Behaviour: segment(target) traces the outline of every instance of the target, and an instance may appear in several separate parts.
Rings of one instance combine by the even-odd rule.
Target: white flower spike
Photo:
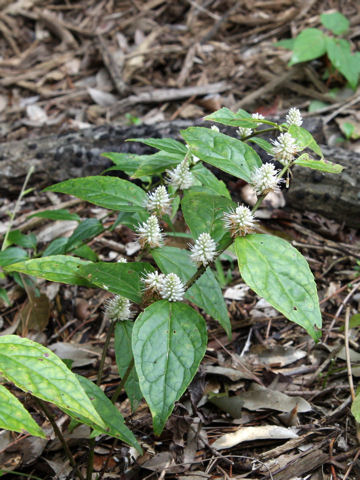
[[[167,183],[177,189],[184,190],[190,188],[194,182],[194,178],[189,168],[189,163],[186,157],[175,169],[171,170],[167,170],[167,180],[166,178]]]
[[[159,288],[159,292],[162,298],[171,301],[182,301],[184,296],[185,290],[184,285],[178,276],[174,273],[169,273],[171,274],[166,275],[164,279],[161,282]]]
[[[131,305],[130,300],[120,295],[116,295],[111,299],[107,300],[105,306],[105,315],[109,320],[114,321],[123,321],[132,319],[134,314],[131,310]]]
[[[287,115],[286,116],[286,122],[289,126],[292,125],[301,126],[303,122],[301,114],[298,108],[293,107],[291,108],[290,108]]]
[[[220,133],[220,132],[219,128],[215,125],[212,125],[211,128],[211,130],[216,131],[214,132]]]
[[[155,292],[153,293],[158,293],[161,285],[165,277],[165,275],[156,271],[155,272],[151,272],[146,275],[142,278],[142,282],[144,283],[146,291],[147,290],[149,290]]]
[[[224,213],[224,220],[225,228],[230,231],[232,237],[239,236],[244,236],[253,231],[255,227],[255,222],[254,217],[249,208],[243,205],[239,205],[236,209],[229,212]]]
[[[148,193],[148,196],[146,206],[147,210],[161,216],[162,215],[170,213],[171,209],[171,200],[169,196],[165,186],[162,185],[158,187],[152,192]]]
[[[283,179],[279,179],[277,175],[278,175],[279,171],[275,169],[274,165],[270,163],[265,163],[260,167],[255,169],[252,175],[251,181],[250,183],[258,196],[267,194],[272,191],[275,192],[279,192],[279,185]]]
[[[205,266],[212,262],[215,256],[216,252],[216,242],[211,238],[210,234],[206,233],[201,233],[195,243],[191,248],[191,258],[194,262],[199,263]]]
[[[272,140],[273,148],[273,152],[274,158],[285,166],[290,164],[294,159],[295,154],[299,151],[300,147],[295,143],[295,140],[290,133],[283,133],[278,136],[276,140]]]
[[[163,235],[160,228],[157,217],[155,215],[151,215],[147,221],[141,224],[137,228],[137,232],[139,236],[139,242],[143,248],[146,244],[151,248],[161,247],[163,243]]]
[[[236,131],[239,136],[241,139],[246,137],[252,134],[253,130],[251,128],[239,127]]]

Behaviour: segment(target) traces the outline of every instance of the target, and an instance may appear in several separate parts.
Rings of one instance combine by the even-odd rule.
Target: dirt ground
[[[298,35],[305,28],[320,28],[320,13],[339,10],[350,19],[350,35],[354,51],[360,51],[360,5],[357,1],[223,0],[181,0],[177,2],[158,0],[108,0],[98,1],[0,0],[0,134],[2,143],[108,124],[132,125],[180,119],[198,119],[224,106],[234,111],[241,108],[273,117],[282,117],[291,106],[299,107],[305,116],[323,116],[325,143],[360,152],[360,144],[355,135],[346,139],[341,125],[350,121],[358,132],[360,119],[358,93],[348,89],[339,74],[322,79],[327,65],[324,58],[296,67],[287,66],[292,52],[275,46],[275,42]],[[340,224],[309,211],[296,212],[281,204],[281,196],[273,205],[262,210],[264,230],[290,240],[307,258],[317,283],[324,325],[322,341],[316,345],[303,329],[285,319],[244,285],[233,259],[223,262],[224,294],[232,320],[233,337],[230,342],[221,327],[209,318],[209,346],[198,374],[172,414],[161,437],[153,436],[151,416],[144,401],[133,414],[125,395],[119,397],[117,405],[145,451],[140,457],[125,445],[103,436],[96,439],[95,473],[105,479],[194,479],[355,480],[360,478],[359,430],[351,413],[352,393],[346,359],[350,357],[355,388],[360,374],[360,344],[358,327],[345,332],[345,318],[360,313],[360,246],[358,232],[344,223]],[[33,315],[31,324],[23,322],[27,296],[10,277],[0,285],[6,289],[12,305],[0,304],[1,333],[15,333],[37,340],[72,361],[74,370],[95,381],[107,327],[102,317],[106,292],[39,281],[44,300]],[[50,436],[48,440],[0,431],[0,468],[5,478],[74,478],[64,452],[31,398],[12,388]],[[25,230],[28,215],[48,207],[67,208],[81,217],[103,216],[103,211],[65,196],[33,190],[22,200],[13,227],[37,234],[41,246],[64,233],[64,223],[58,230],[53,223],[33,224]],[[90,244],[102,260],[115,261],[124,256],[131,259],[130,246],[134,239],[131,231],[124,227],[99,236]],[[79,467],[86,474],[89,428],[83,426],[70,433],[67,417],[55,408],[51,409],[68,442]],[[109,398],[119,383],[113,343],[108,352],[102,386]],[[0,232],[3,236],[16,200],[13,196],[0,198]],[[67,234],[72,234],[74,222],[66,222]],[[216,449],[211,446],[216,440],[224,445]],[[238,432],[236,440],[226,435]],[[315,100],[321,110],[313,111]]]

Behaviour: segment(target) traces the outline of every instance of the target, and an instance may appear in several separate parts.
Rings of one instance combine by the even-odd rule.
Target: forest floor
[[[224,106],[234,111],[241,108],[273,117],[283,117],[290,106],[297,106],[304,114],[324,117],[326,143],[359,152],[360,116],[358,94],[347,87],[339,74],[323,79],[327,59],[322,58],[297,68],[287,66],[292,52],[274,45],[278,41],[297,36],[304,28],[321,28],[320,14],[337,9],[350,19],[350,35],[354,50],[360,50],[360,6],[357,1],[225,0],[120,0],[59,2],[47,0],[0,0],[0,127],[1,143],[107,124],[126,125],[201,118]],[[300,327],[288,321],[244,285],[233,259],[223,263],[223,292],[231,317],[233,336],[230,342],[220,326],[208,318],[209,345],[198,375],[176,406],[160,438],[153,435],[151,415],[144,401],[133,413],[124,394],[116,404],[143,447],[144,455],[138,456],[124,444],[103,436],[96,440],[94,470],[103,479],[199,479],[355,480],[360,478],[358,428],[350,410],[352,401],[346,357],[350,358],[355,386],[360,375],[360,338],[357,326],[345,334],[345,318],[360,312],[360,252],[358,231],[310,212],[295,212],[279,204],[268,208],[282,208],[286,213],[278,222],[265,213],[263,223],[266,229],[291,241],[307,259],[317,282],[323,321],[323,337],[317,345]],[[107,327],[102,318],[106,292],[45,282],[38,283],[46,301],[26,321],[24,312],[27,307],[26,293],[9,277],[0,284],[6,290],[12,304],[0,303],[1,334],[14,333],[31,338],[53,349],[60,357],[73,360],[73,370],[95,381]],[[48,440],[0,431],[0,472],[7,478],[72,478],[72,470],[58,441],[51,434]],[[69,203],[70,197],[34,190],[22,199],[14,225],[20,230],[28,215],[49,207],[66,208],[84,218],[105,213],[84,203]],[[115,261],[124,256],[131,260],[134,235],[125,226],[95,239],[91,245],[101,259]],[[82,426],[69,433],[67,416],[53,409],[79,467],[85,475],[90,428]],[[69,221],[58,228],[56,224],[39,224],[33,228],[41,249],[58,235],[70,235],[78,223]],[[113,343],[107,354],[102,387],[109,397],[119,384]],[[0,198],[1,234],[7,229],[8,213],[14,209],[16,198]],[[50,427],[29,398],[13,389],[43,426]],[[345,122],[354,125],[354,132],[346,138]],[[216,450],[211,445],[222,438],[224,445]],[[235,440],[225,435],[241,431]],[[334,242],[341,242],[341,249],[334,248]]]

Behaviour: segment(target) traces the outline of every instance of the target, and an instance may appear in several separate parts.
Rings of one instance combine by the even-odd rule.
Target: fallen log
[[[126,152],[138,154],[150,153],[152,150],[141,144],[124,141],[129,138],[166,137],[180,138],[179,130],[195,125],[209,126],[208,122],[177,121],[146,125],[125,127],[107,125],[71,132],[0,144],[0,169],[1,173],[0,196],[17,196],[30,166],[35,166],[35,172],[31,179],[31,185],[40,188],[71,178],[99,174],[112,163],[100,154],[104,152]],[[327,217],[356,228],[360,227],[360,168],[360,155],[347,150],[322,146],[325,158],[330,161],[339,163],[345,167],[344,171],[338,175],[322,173],[304,168],[297,168],[290,188],[286,194],[287,204],[297,209],[317,212]],[[305,126],[314,136],[320,144],[323,140],[321,119],[312,118],[307,120]],[[229,134],[234,134],[234,129],[224,127],[222,131]]]

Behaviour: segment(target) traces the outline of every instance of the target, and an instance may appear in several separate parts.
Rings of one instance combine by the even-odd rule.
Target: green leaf
[[[11,304],[11,302],[7,294],[6,288],[0,287],[0,298],[6,305],[10,306]]]
[[[72,254],[81,258],[83,258],[92,262],[96,262],[98,261],[98,257],[97,253],[88,246],[89,245],[84,244],[72,251]]]
[[[360,422],[360,393],[358,393],[352,405],[351,410],[352,413],[354,417],[357,422]]]
[[[118,367],[120,378],[123,378],[133,358],[131,338],[132,338],[132,331],[134,323],[133,321],[122,321],[115,324],[115,335],[114,344],[117,367]],[[135,368],[133,367],[124,386],[124,388],[131,404],[132,411],[135,411],[143,397],[142,393],[140,389],[138,376]]]
[[[236,127],[253,128],[257,126],[258,122],[253,119],[249,113],[244,110],[239,110],[236,114],[227,108],[224,107],[205,117],[205,121],[211,121],[219,123],[225,125]]]
[[[312,159],[309,155],[305,153],[296,159],[294,163],[297,165],[305,167],[324,172],[335,173],[341,173],[344,167],[339,164],[335,164],[324,160],[318,160]]]
[[[26,259],[28,258],[27,252],[24,250],[20,248],[16,247],[10,247],[3,251],[0,251],[0,266],[5,267],[9,265],[13,264]]]
[[[4,269],[8,272],[18,272],[37,277],[44,278],[49,281],[65,283],[75,285],[91,286],[93,285],[80,276],[78,272],[79,267],[91,263],[75,257],[63,255],[55,255],[34,259],[32,259],[22,262],[9,265]]]
[[[184,158],[184,154],[178,154],[163,152],[161,151],[151,155],[143,155],[141,158],[141,164],[131,177],[134,178],[141,178],[139,177],[158,175],[162,173],[167,169],[171,169],[177,166]]]
[[[66,253],[66,247],[68,240],[69,239],[64,237],[60,237],[53,240],[42,253],[42,257],[44,257],[54,255],[62,255]]]
[[[350,23],[348,19],[343,15],[339,12],[334,12],[332,13],[327,13],[321,14],[320,19],[325,28],[329,29],[331,31],[336,35],[340,35],[345,33],[348,31]]]
[[[337,39],[329,37],[326,40],[326,47],[328,56],[331,62],[336,69],[346,78],[350,85],[354,90],[358,84],[359,70],[357,59],[354,55],[351,54],[350,44],[347,40],[343,39]]]
[[[216,176],[207,168],[201,163],[197,163],[191,171],[197,180],[200,181],[202,185],[210,189],[216,194],[227,197],[227,198],[231,198],[230,192],[228,190],[224,182],[220,180],[218,180]]]
[[[322,31],[314,28],[309,28],[302,31],[296,38],[294,43],[293,52],[289,65],[293,65],[298,63],[308,61],[320,57],[326,53],[326,35],[324,35]]]
[[[13,383],[22,390],[30,393],[36,397],[56,405],[61,409],[63,408],[82,415],[102,428],[105,426],[74,374],[66,366],[59,357],[55,355],[52,351],[41,345],[28,339],[19,337],[15,335],[0,336],[0,374]]]
[[[331,104],[318,100],[311,100],[308,108],[308,112],[313,112],[318,111],[324,108],[329,106]]]
[[[101,222],[95,218],[89,218],[80,223],[69,238],[66,245],[66,251],[70,251],[72,249],[81,245],[83,241],[91,238],[95,237],[104,231],[104,228]]]
[[[152,304],[141,313],[135,322],[133,329],[132,341],[135,364],[142,392],[150,408],[153,418],[154,431],[158,436],[162,431],[167,420],[173,409],[175,403],[182,395],[193,378],[206,351],[207,339],[206,324],[203,318],[196,311],[186,304],[177,302],[172,303],[164,300]]]
[[[27,217],[29,219],[35,217],[46,218],[44,219],[59,220],[79,221],[82,219],[75,213],[71,213],[69,210],[65,209],[58,209],[56,210],[47,210],[33,214]]]
[[[16,397],[7,390],[4,386],[0,385],[0,428],[21,433],[27,432],[31,435],[43,438],[46,438],[45,434]]]
[[[140,166],[142,156],[133,154],[125,153],[111,152],[106,153],[102,153],[101,156],[108,158],[115,164],[115,167],[111,167],[106,169],[104,173],[111,171],[116,170],[124,171],[129,176],[133,175],[136,170]]]
[[[344,122],[340,127],[345,136],[347,140],[352,139],[356,139],[357,137],[357,135],[355,131],[355,125],[349,122]]]
[[[141,303],[142,298],[143,284],[141,281],[142,276],[155,270],[149,263],[138,262],[120,263],[99,262],[97,263],[85,263],[79,269],[79,274],[88,280],[93,284],[112,293],[121,295],[129,299],[138,304]]]
[[[258,294],[289,319],[305,328],[314,339],[319,339],[320,333],[317,328],[321,328],[321,316],[316,286],[313,275],[304,257],[288,242],[278,237],[261,234],[251,234],[244,237],[235,238],[235,249],[238,260],[240,272],[245,282]]]
[[[271,155],[272,155],[273,149],[273,145],[264,139],[259,137],[252,137],[247,140],[256,144],[265,151]]]
[[[139,225],[140,224],[146,221],[149,217],[150,216],[148,212],[144,209],[140,212],[120,212],[113,226],[114,230],[119,224],[127,226],[133,230],[135,230]]]
[[[291,135],[296,139],[296,144],[301,147],[301,150],[308,148],[321,157],[323,156],[321,149],[311,134],[311,133],[302,127],[294,125],[290,125],[288,130]]]
[[[19,231],[21,230],[12,230],[7,237],[6,246],[14,245],[13,244],[26,248],[32,248],[32,249],[36,248],[37,240],[35,234],[31,233],[27,235],[24,234]]]
[[[220,323],[229,337],[231,337],[231,325],[226,306],[221,289],[211,269],[207,268],[205,272],[186,293],[185,298],[195,304]],[[185,284],[196,272],[196,267],[191,259],[188,251],[174,247],[163,247],[152,251],[153,257],[163,274],[167,274],[172,272],[177,274]]]
[[[116,407],[104,393],[95,383],[84,377],[79,375],[75,375],[81,386],[88,396],[91,401],[94,408],[103,421],[106,428],[101,430],[102,432],[112,436],[121,440],[137,449],[140,454],[142,454],[142,450],[134,435],[125,424],[124,418]]]
[[[170,138],[145,138],[147,139],[141,138],[131,138],[126,141],[139,142],[157,149],[171,154],[179,154],[184,157],[187,153],[187,149],[185,145],[174,139]]]
[[[284,39],[274,43],[274,46],[281,47],[285,49],[292,50],[293,50],[294,46],[295,40],[294,38],[287,38],[289,39]]]
[[[141,211],[146,200],[146,193],[138,186],[126,180],[113,177],[91,176],[93,177],[87,177],[72,179],[62,182],[46,188],[45,191],[51,191],[73,195],[81,199],[108,209],[123,211]]]
[[[186,191],[182,200],[182,211],[186,222],[190,229],[194,239],[196,240],[200,234],[205,232],[210,234],[215,241],[219,243],[225,235],[228,239],[230,234],[224,228],[223,214],[237,205],[230,199],[213,195],[206,193],[189,190]]]
[[[190,147],[192,152],[202,160],[222,170],[246,181],[250,183],[252,172],[256,167],[260,167],[262,163],[260,158],[253,148],[252,148],[245,143],[239,140],[203,127],[191,127],[180,133]]]

